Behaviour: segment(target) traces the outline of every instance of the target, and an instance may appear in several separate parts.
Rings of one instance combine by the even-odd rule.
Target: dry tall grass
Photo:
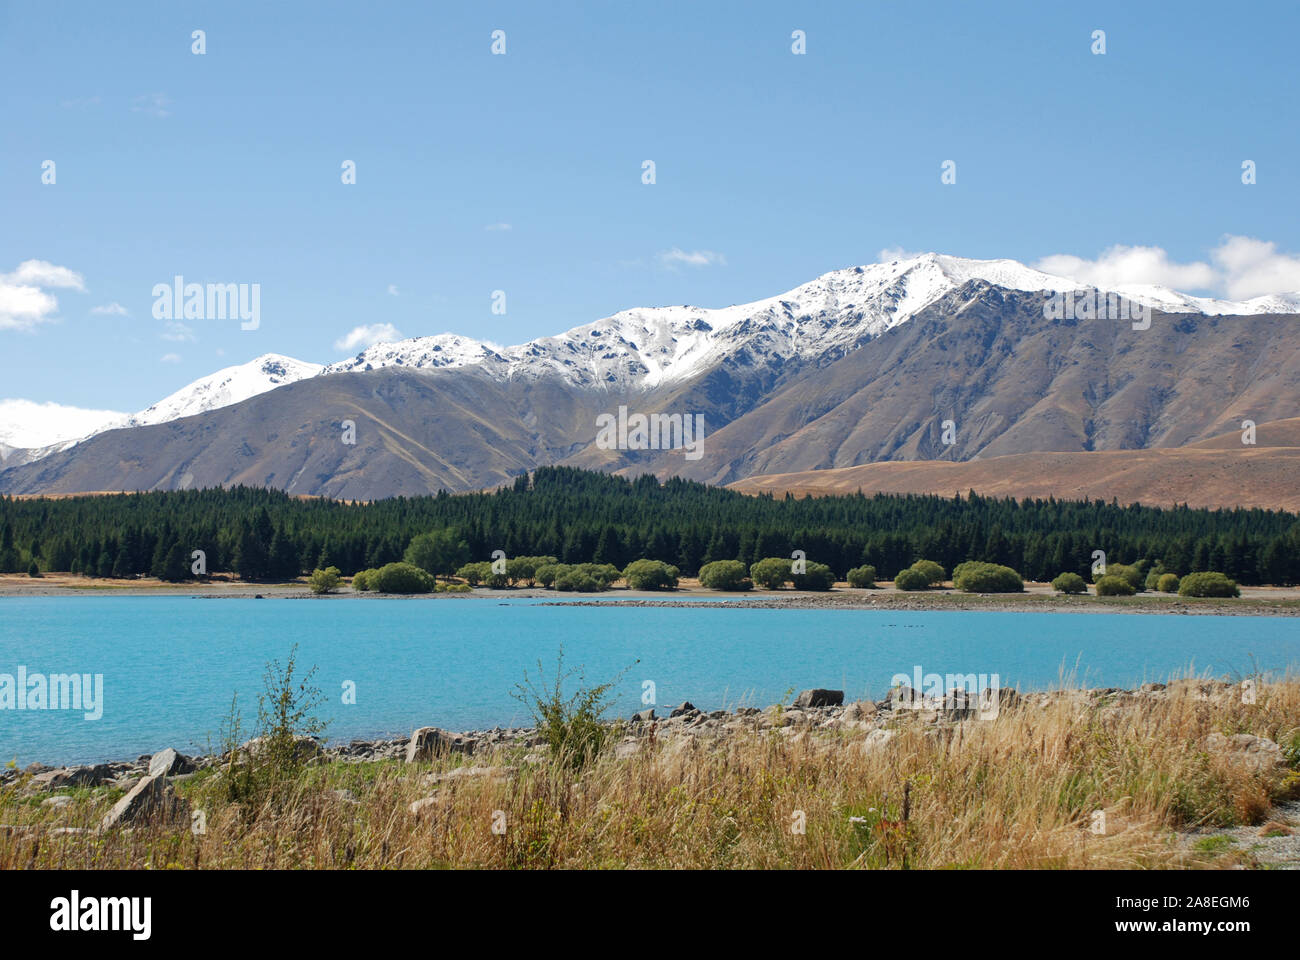
[[[916,717],[897,723],[893,739],[868,748],[861,733],[751,729],[714,740],[680,737],[648,744],[622,760],[610,749],[580,771],[560,758],[528,764],[518,748],[487,758],[450,758],[427,764],[333,762],[312,766],[255,806],[225,802],[219,776],[208,770],[177,788],[206,818],[206,832],[197,836],[185,824],[93,833],[114,792],[79,791],[66,809],[55,812],[13,785],[0,798],[0,868],[903,868],[1146,868],[1227,864],[1177,841],[1177,828],[1259,822],[1273,800],[1300,794],[1296,751],[1290,769],[1259,771],[1206,751],[1201,741],[1211,732],[1265,735],[1293,751],[1300,747],[1300,681],[1263,684],[1255,704],[1243,704],[1232,689],[1203,700],[1188,683],[1185,694],[1161,698],[1091,697],[1082,691],[1064,692],[1046,704],[1004,709],[999,719],[938,726]],[[433,784],[429,778],[471,763],[491,769]],[[1090,831],[1097,810],[1105,812],[1105,834]],[[81,826],[92,832],[55,832],[54,827]],[[409,805],[432,796],[417,815]]]

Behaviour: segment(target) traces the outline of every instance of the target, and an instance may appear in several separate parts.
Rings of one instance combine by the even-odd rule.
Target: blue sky
[[[0,153],[0,284],[38,286],[58,307],[0,316],[0,396],[133,411],[217,368],[272,351],[322,363],[350,354],[334,345],[360,325],[390,324],[407,337],[450,331],[507,344],[558,332],[627,307],[679,303],[721,306],[779,293],[834,268],[875,261],[884,248],[1038,262],[1058,254],[1093,260],[1117,245],[1158,248],[1116,266],[1194,292],[1257,293],[1225,259],[1224,237],[1250,237],[1257,274],[1289,288],[1300,246],[1300,132],[1294,105],[1295,4],[959,3],[130,3],[5,3],[0,8],[4,148]],[[262,322],[255,332],[228,321],[193,321],[181,332],[152,317],[152,288],[179,273],[191,282],[260,283]],[[23,281],[18,265],[33,259],[74,273]],[[1257,184],[1241,184],[1242,160],[1256,162]],[[342,161],[356,162],[357,184],[340,183]],[[490,53],[494,29],[506,31],[506,55]],[[957,183],[942,185],[940,164],[956,161]],[[507,314],[490,313],[491,294],[506,291]],[[206,31],[206,54],[191,53],[193,29]],[[806,31],[807,54],[791,53],[794,29]],[[1106,55],[1091,53],[1096,29],[1106,31]],[[56,183],[41,183],[44,160],[56,161]],[[656,184],[641,183],[645,159],[656,162]]]

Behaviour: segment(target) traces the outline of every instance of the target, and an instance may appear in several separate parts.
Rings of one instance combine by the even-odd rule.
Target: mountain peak
[[[320,374],[360,372],[391,366],[428,370],[474,366],[501,382],[555,377],[577,388],[602,390],[650,387],[690,378],[732,358],[743,357],[746,364],[773,363],[840,356],[904,322],[969,281],[978,280],[1014,291],[1055,293],[1090,288],[1090,284],[1043,272],[1011,259],[979,260],[929,252],[834,270],[774,297],[718,308],[681,305],[631,308],[560,333],[506,348],[451,332],[372,345],[349,359],[321,366],[271,352],[205,376],[131,417],[100,411],[94,431],[164,422],[226,406],[289,383]],[[1105,290],[1165,312],[1220,314],[1300,313],[1300,293],[1269,295],[1242,302],[1196,297],[1155,285],[1124,285]],[[24,440],[38,434],[45,444],[77,442],[84,434],[70,435],[70,425],[87,421],[62,409],[41,416],[49,428],[21,431]],[[0,442],[14,443],[20,432],[0,422]]]

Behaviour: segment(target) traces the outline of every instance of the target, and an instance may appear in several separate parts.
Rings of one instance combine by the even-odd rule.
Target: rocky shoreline
[[[1102,688],[1020,694],[1014,690],[949,693],[942,698],[928,697],[908,687],[896,687],[881,701],[864,700],[845,703],[843,690],[805,689],[791,704],[704,711],[685,701],[662,716],[653,707],[608,725],[618,739],[612,750],[619,759],[629,758],[653,743],[676,751],[697,741],[718,740],[735,734],[768,732],[796,741],[818,734],[839,735],[845,747],[870,753],[887,743],[904,724],[917,724],[938,736],[949,735],[962,724],[993,721],[1003,709],[1043,709],[1063,699],[1118,710],[1179,696],[1206,702],[1225,702],[1240,696],[1241,686],[1224,680],[1187,679],[1164,683],[1147,683],[1134,690]],[[441,776],[456,778],[547,761],[545,741],[535,727],[498,728],[457,732],[426,725],[403,737],[326,744],[300,737],[298,750],[311,762],[371,763],[385,761],[417,763],[457,754],[468,764]],[[129,790],[128,796],[162,782],[183,780],[229,759],[223,755],[189,756],[168,748],[136,759],[57,767],[35,762],[24,768],[0,770],[0,788],[15,784],[26,795],[80,787],[115,787]],[[1282,749],[1274,742],[1242,733],[1231,738],[1214,734],[1204,744],[1212,752],[1239,755],[1243,761],[1263,766],[1285,764]],[[255,753],[260,742],[253,739],[239,749]],[[58,796],[43,802],[57,806]]]

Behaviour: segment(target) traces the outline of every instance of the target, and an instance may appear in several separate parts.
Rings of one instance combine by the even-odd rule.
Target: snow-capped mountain
[[[39,403],[23,400],[0,400],[0,467],[29,462],[66,449],[90,437],[108,430],[166,422],[236,403],[279,386],[319,374],[323,366],[275,354],[265,354],[245,364],[231,366],[199,379],[136,414],[83,409],[51,403]]]
[[[832,272],[773,298],[717,309],[682,306],[628,310],[550,337],[508,348],[449,334],[377,345],[348,361],[322,368],[272,356],[204,379],[133,418],[138,427],[101,434],[34,462],[0,464],[0,492],[17,494],[186,489],[243,484],[270,486],[296,494],[362,499],[494,487],[540,465],[555,464],[728,483],[742,478],[893,460],[968,460],[1014,454],[1110,451],[1184,446],[1222,435],[1249,416],[1272,438],[1300,404],[1300,295],[1279,295],[1233,304],[1146,286],[1112,291],[1171,312],[1260,315],[1233,320],[1231,337],[1214,316],[1173,323],[1154,318],[1150,333],[1135,333],[1126,321],[1057,321],[1047,314],[1048,294],[1090,290],[1086,284],[1007,261],[974,261],[932,254]],[[693,461],[674,449],[611,449],[596,442],[599,418],[626,405],[652,413],[692,412],[707,422],[708,447]],[[358,427],[356,445],[334,443],[344,416]],[[962,424],[954,444],[940,440],[943,421]],[[259,392],[258,403],[231,402]]]
[[[350,360],[327,365],[323,373],[363,371],[382,367],[445,368],[475,364],[499,379],[528,379],[554,374],[579,387],[656,386],[689,377],[744,349],[755,356],[810,359],[841,354],[903,322],[964,283],[976,279],[1018,291],[1065,292],[1089,287],[1072,279],[1044,273],[1012,260],[975,260],[932,254],[830,272],[783,294],[755,302],[715,309],[686,306],[630,309],[559,334],[504,349],[452,333],[374,345]],[[1300,293],[1263,296],[1242,303],[1194,297],[1159,286],[1141,285],[1106,290],[1163,311],[1220,315],[1300,312]]]
[[[322,365],[302,361],[276,354],[264,354],[245,364],[228,367],[195,381],[129,418],[125,426],[136,426],[166,422],[234,404],[286,384],[319,374],[323,369]]]
[[[36,460],[105,430],[161,423],[227,406],[292,382],[319,375],[397,367],[429,370],[475,366],[501,382],[553,377],[581,389],[616,390],[659,387],[707,371],[728,358],[745,357],[752,362],[836,359],[898,325],[972,279],[1015,291],[1051,293],[1090,289],[1086,283],[1040,271],[1013,260],[975,260],[932,253],[830,272],[778,296],[717,309],[688,306],[633,308],[561,333],[509,347],[448,333],[377,344],[349,359],[322,366],[271,353],[201,378],[135,415],[0,400],[0,467]],[[1196,297],[1155,285],[1127,285],[1105,290],[1168,313],[1237,314],[1300,313],[1300,292],[1268,295],[1241,302]]]

